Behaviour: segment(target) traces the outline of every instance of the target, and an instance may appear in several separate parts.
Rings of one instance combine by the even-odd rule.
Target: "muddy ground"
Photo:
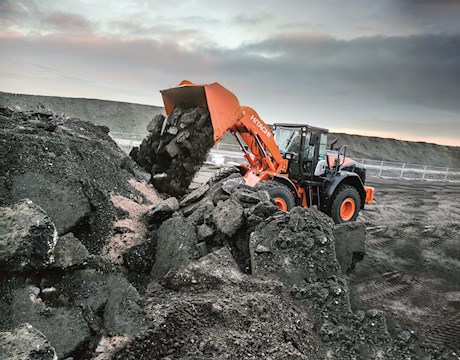
[[[390,332],[403,328],[417,333],[424,342],[452,348],[458,354],[460,349],[460,187],[458,183],[387,180],[372,178],[367,182],[376,188],[375,204],[368,207],[358,218],[358,222],[367,224],[367,256],[357,266],[354,273],[349,277],[352,305],[356,308],[368,309],[375,308],[385,311]]]

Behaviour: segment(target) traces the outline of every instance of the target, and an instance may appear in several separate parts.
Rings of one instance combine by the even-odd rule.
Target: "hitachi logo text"
[[[271,133],[269,129],[263,125],[259,119],[257,119],[253,114],[250,119],[254,122],[254,123],[262,132],[263,133],[269,138],[271,137]]]

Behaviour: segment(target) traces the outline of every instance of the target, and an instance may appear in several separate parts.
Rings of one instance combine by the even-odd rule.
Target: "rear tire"
[[[257,185],[257,189],[266,190],[269,194],[272,199],[273,199],[280,210],[285,211],[290,211],[296,205],[294,197],[290,189],[286,186],[278,182],[274,181],[263,181]]]
[[[361,199],[359,194],[356,188],[352,186],[344,184],[339,187],[336,191],[336,193],[334,196],[330,210],[330,215],[333,220],[336,224],[344,223],[357,220],[361,206]]]

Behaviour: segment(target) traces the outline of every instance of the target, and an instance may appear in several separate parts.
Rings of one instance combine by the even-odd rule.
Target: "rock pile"
[[[420,346],[412,333],[402,332],[394,339],[388,334],[384,314],[378,311],[353,311],[350,305],[348,285],[336,258],[333,224],[329,218],[315,209],[294,208],[290,213],[283,213],[275,205],[266,191],[246,186],[235,168],[218,174],[207,183],[179,199],[171,197],[153,206],[157,199],[141,181],[144,175],[111,141],[106,130],[78,120],[61,118],[43,109],[34,114],[0,108],[1,166],[0,181],[4,184],[0,212],[0,353],[18,359],[55,358],[98,359],[288,359],[450,359],[453,353],[443,349],[434,353]],[[203,110],[188,109],[174,122],[162,122],[163,132],[177,125],[178,131],[168,144],[179,134],[185,115]],[[349,234],[349,229],[344,227],[334,233]],[[350,270],[344,258],[342,270]],[[179,190],[185,183],[178,183],[174,187]],[[346,258],[351,258],[352,252],[346,250]],[[348,243],[353,244],[355,237],[351,235]]]
[[[57,115],[42,104],[37,110],[28,112],[0,107],[0,204],[12,204],[27,198],[44,210],[54,224],[59,235],[72,233],[79,238],[91,253],[95,254],[101,251],[116,231],[133,232],[133,228],[123,225],[123,229],[114,230],[114,223],[130,216],[128,209],[123,209],[112,201],[114,197],[127,199],[135,205],[148,207],[151,203],[141,188],[141,183],[147,181],[148,175],[129,159],[110,137],[108,128],[94,125],[79,119],[68,119]]]
[[[201,107],[193,108],[184,108],[176,107],[166,119],[163,115],[156,115],[148,125],[147,130],[151,133],[143,141],[139,148],[135,147],[130,154],[132,159],[152,175],[152,183],[159,191],[175,196],[184,195],[194,176],[205,160],[208,152],[214,144],[213,135],[213,130],[209,113],[207,109]]]

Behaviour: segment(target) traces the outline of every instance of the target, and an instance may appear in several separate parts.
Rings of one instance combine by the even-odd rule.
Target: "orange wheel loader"
[[[366,170],[364,166],[346,157],[346,145],[334,150],[335,139],[327,150],[327,140],[328,130],[307,125],[291,124],[274,124],[271,130],[252,108],[240,105],[236,95],[217,83],[198,85],[184,80],[179,86],[161,91],[167,116],[171,113],[176,106],[190,107],[205,106],[209,111],[214,131],[214,139],[216,143],[228,132],[234,134],[243,152],[248,164],[237,166],[246,184],[266,189],[279,208],[287,212],[295,206],[311,207],[316,206],[333,219],[335,223],[342,223],[356,220],[360,210],[373,201],[374,189],[365,185]]]

